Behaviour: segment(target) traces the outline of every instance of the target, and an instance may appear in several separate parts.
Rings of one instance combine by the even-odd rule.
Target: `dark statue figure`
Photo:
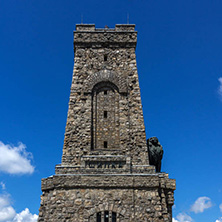
[[[163,149],[159,142],[157,137],[152,137],[147,140],[148,153],[149,157],[149,163],[150,165],[154,165],[156,168],[156,172],[160,172],[161,170],[161,162],[163,155]]]

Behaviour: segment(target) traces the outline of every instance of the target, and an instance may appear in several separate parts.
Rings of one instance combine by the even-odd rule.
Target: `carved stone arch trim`
[[[119,92],[119,88],[113,83],[109,81],[104,81],[100,82],[95,85],[94,86],[92,90],[93,94],[95,92],[99,92],[100,90],[104,90],[105,88],[113,90],[117,90],[115,91]]]
[[[100,82],[110,82],[114,84],[118,87],[120,93],[127,93],[127,84],[126,79],[124,79],[122,75],[119,75],[113,71],[105,69],[96,73],[90,74],[86,79],[84,82],[84,89],[85,93],[91,93],[94,86]]]

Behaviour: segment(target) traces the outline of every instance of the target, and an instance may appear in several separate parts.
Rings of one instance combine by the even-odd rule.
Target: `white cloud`
[[[176,218],[178,219],[176,221],[174,218],[174,222],[192,222],[193,220],[190,216],[185,213],[181,213],[179,214],[178,214]]]
[[[0,171],[11,174],[31,174],[34,172],[34,168],[31,164],[32,154],[27,152],[26,150],[26,146],[24,144],[20,143],[16,146],[5,144],[0,141],[0,154],[1,152],[0,159]]]
[[[31,214],[28,208],[27,208],[21,212],[16,214],[16,212],[12,206],[11,203],[9,194],[3,194],[1,195],[0,196],[0,222],[37,222],[38,216],[35,214]]]
[[[9,195],[7,194],[3,195],[1,195],[0,198],[0,222],[11,221],[12,221],[16,214],[15,210],[13,208],[10,204],[10,202]]]
[[[220,84],[219,88],[218,89],[218,93],[220,97],[220,98],[222,102],[222,78],[221,76],[218,80]]]
[[[3,191],[4,189],[5,191],[6,187],[5,183],[1,182],[0,184],[2,188]]]
[[[222,217],[218,219],[214,222],[222,222]]]
[[[221,213],[222,211],[222,202],[219,206],[220,210]]]
[[[39,217],[35,214],[32,215],[30,212],[28,208],[26,208],[26,209],[22,211],[23,212],[17,214],[13,220],[13,222],[36,222],[38,218]]]
[[[179,222],[179,221],[173,218],[172,217],[172,222]]]
[[[191,207],[191,211],[195,212],[196,213],[201,213],[205,210],[211,207],[212,207],[212,203],[210,198],[209,197],[205,197],[205,196],[203,197],[199,197]]]

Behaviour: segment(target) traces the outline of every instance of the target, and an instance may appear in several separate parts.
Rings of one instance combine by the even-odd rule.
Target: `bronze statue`
[[[154,165],[156,168],[156,172],[160,172],[161,170],[161,162],[163,155],[163,149],[159,142],[157,137],[152,137],[147,140],[147,144],[149,159],[149,163],[150,165]]]

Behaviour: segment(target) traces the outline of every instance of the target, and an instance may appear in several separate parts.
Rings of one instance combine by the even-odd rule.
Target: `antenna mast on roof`
[[[81,13],[81,24],[83,24],[83,15]]]

